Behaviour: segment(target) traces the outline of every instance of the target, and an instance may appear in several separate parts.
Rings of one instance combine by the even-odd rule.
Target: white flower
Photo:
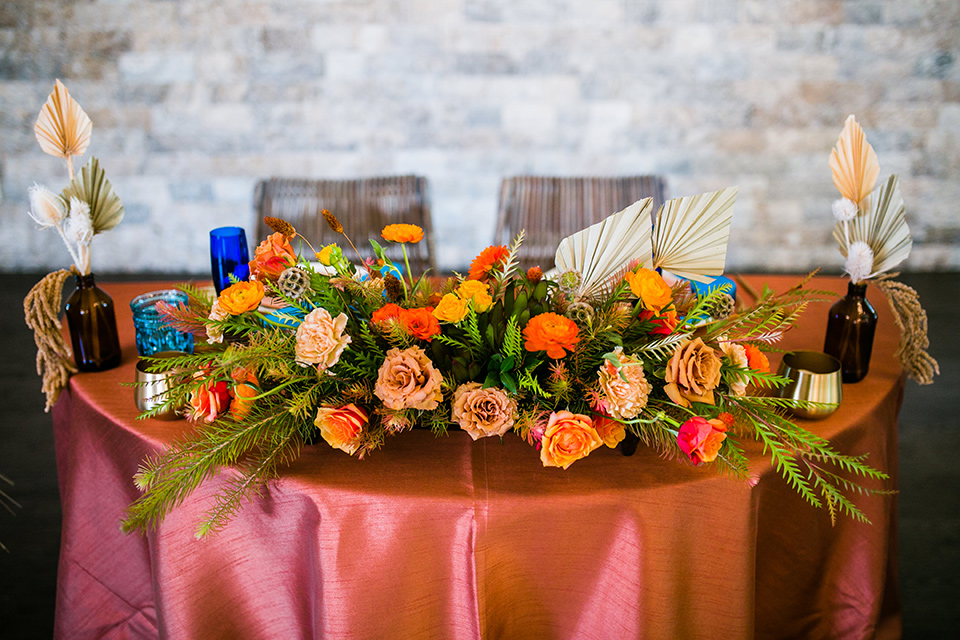
[[[857,215],[859,210],[858,205],[848,198],[842,198],[832,202],[832,208],[833,214],[837,222],[845,222],[853,220]]]
[[[748,368],[748,360],[745,349],[742,345],[726,341],[723,335],[720,339],[720,346],[722,351],[733,366],[743,368]],[[734,396],[741,397],[745,395],[748,380],[745,376],[739,375],[733,375],[732,380],[728,380],[730,391]]]
[[[212,323],[206,323],[205,327],[207,335],[207,340],[208,344],[223,343],[223,329],[220,325]],[[231,315],[219,305],[219,300],[214,300],[208,319],[212,321],[223,321]]]
[[[85,247],[90,245],[94,234],[93,224],[89,205],[75,197],[71,197],[69,214],[64,230],[67,238],[79,247]]]
[[[872,271],[874,262],[874,254],[872,249],[866,242],[860,241],[855,241],[849,244],[845,269],[849,275],[853,283],[858,283],[868,278],[872,275]]]
[[[41,185],[35,184],[27,190],[30,206],[29,215],[43,228],[57,225],[63,220],[67,212],[63,201],[58,195]]]

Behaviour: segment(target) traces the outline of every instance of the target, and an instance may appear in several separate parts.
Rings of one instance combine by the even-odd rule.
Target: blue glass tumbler
[[[240,227],[220,227],[210,231],[211,260],[213,284],[218,295],[224,289],[231,285],[231,274],[238,280],[247,280],[249,276],[249,251],[244,229]]]
[[[194,345],[192,334],[178,331],[169,325],[160,315],[156,307],[158,302],[165,302],[174,306],[188,303],[187,293],[173,289],[145,293],[133,299],[130,304],[133,316],[137,349],[140,356],[150,356],[156,353],[172,351],[192,353]]]

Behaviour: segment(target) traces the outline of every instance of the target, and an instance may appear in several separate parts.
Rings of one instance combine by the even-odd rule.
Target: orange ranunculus
[[[422,228],[416,225],[410,224],[389,224],[382,230],[381,234],[384,239],[391,242],[400,243],[417,243],[422,240],[424,233]]]
[[[484,281],[489,277],[491,271],[509,256],[509,249],[504,245],[486,247],[471,263],[469,273],[469,279]]]
[[[417,338],[428,341],[432,340],[433,336],[441,333],[438,319],[433,315],[434,307],[425,307],[414,309],[405,309],[401,311],[400,320],[409,332]]]
[[[249,268],[251,275],[255,275],[258,279],[266,279],[272,281],[276,281],[285,269],[295,265],[297,261],[297,257],[288,238],[281,233],[277,232],[267,237],[256,249],[254,257],[249,263]]]
[[[749,368],[764,373],[769,372],[770,368],[769,361],[766,355],[755,346],[750,344],[743,344],[746,354]]]
[[[549,312],[540,314],[530,319],[523,331],[526,350],[531,352],[545,350],[548,356],[555,359],[566,357],[566,350],[573,350],[579,338],[577,325],[571,319]]]
[[[221,292],[217,301],[221,310],[233,315],[238,315],[258,308],[265,294],[264,285],[259,281],[242,281],[232,285]]]
[[[403,310],[400,306],[394,303],[388,303],[376,310],[372,313],[370,321],[372,324],[381,325],[392,320],[399,320],[401,314]]]
[[[609,417],[600,415],[593,418],[593,425],[604,445],[610,448],[615,448],[625,438],[626,430],[623,423]]]
[[[664,280],[660,274],[653,270],[644,268],[628,272],[625,277],[629,283],[632,293],[638,297],[646,309],[658,312],[672,302],[672,292],[670,287]]]
[[[352,455],[359,447],[358,438],[369,421],[369,417],[366,411],[352,403],[339,407],[319,407],[314,423],[324,440],[331,446]]]
[[[575,461],[585,457],[603,443],[589,416],[573,413],[567,410],[551,413],[541,440],[541,460],[544,467],[558,467],[567,468]]]
[[[728,420],[717,418],[708,420],[698,416],[689,419],[681,425],[678,434],[678,444],[681,449],[695,465],[715,460],[723,442],[726,438],[725,432],[728,428]]]
[[[486,311],[493,305],[493,300],[489,292],[489,285],[477,280],[466,280],[459,285],[456,294],[465,301],[472,301],[475,309],[479,314]]]
[[[230,397],[226,381],[209,381],[192,392],[189,400],[190,408],[188,412],[188,419],[194,422],[202,421],[210,424],[224,411],[229,407]],[[204,374],[198,373],[194,376],[201,376]]]
[[[441,298],[433,313],[436,318],[441,322],[458,323],[464,319],[469,311],[467,301],[452,293],[448,293]]]

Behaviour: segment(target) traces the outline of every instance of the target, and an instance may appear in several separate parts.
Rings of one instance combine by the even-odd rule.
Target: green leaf
[[[501,383],[504,388],[509,392],[515,394],[517,391],[517,382],[513,374],[508,371],[501,373],[500,378]]]
[[[75,175],[73,179],[61,193],[61,197],[68,203],[71,197],[75,197],[89,205],[95,235],[111,229],[122,221],[124,214],[124,208],[119,198],[115,193],[96,157],[91,157],[90,161]]]
[[[492,387],[499,386],[500,380],[500,376],[498,376],[496,372],[489,372],[486,377],[483,384],[483,388],[488,388]]]

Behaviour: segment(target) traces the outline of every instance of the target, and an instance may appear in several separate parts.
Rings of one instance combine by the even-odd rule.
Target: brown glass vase
[[[72,342],[75,362],[80,371],[102,371],[119,366],[121,355],[113,302],[110,296],[96,285],[93,274],[76,276],[76,288],[66,302],[65,311]]]
[[[866,298],[866,284],[849,282],[847,295],[832,305],[829,313],[824,348],[824,352],[838,359],[842,367],[842,379],[844,383],[854,383],[864,378],[868,372],[877,320],[877,313]]]

